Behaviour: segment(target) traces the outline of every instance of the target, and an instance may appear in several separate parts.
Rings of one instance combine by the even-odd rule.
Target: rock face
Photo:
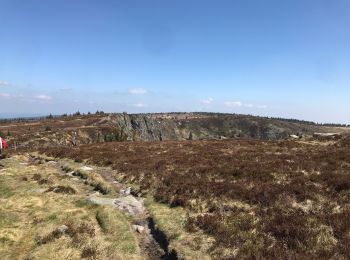
[[[243,138],[266,139],[279,139],[286,138],[290,135],[296,133],[312,134],[316,128],[322,131],[320,126],[284,120],[271,119],[251,116],[225,114],[191,113],[150,114],[134,114],[130,115],[125,113],[123,114],[111,114],[108,119],[110,123],[118,129],[120,139],[125,140],[143,140],[147,141],[160,140],[185,140],[208,139]]]

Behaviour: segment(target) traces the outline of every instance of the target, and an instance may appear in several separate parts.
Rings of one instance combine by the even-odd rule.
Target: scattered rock
[[[133,229],[139,233],[143,233],[145,229],[143,226],[137,225],[132,225]]]
[[[129,187],[125,189],[121,189],[120,192],[121,194],[126,195],[130,195],[131,193],[131,187]]]
[[[94,169],[92,168],[87,166],[83,166],[79,169],[87,171],[91,171]]]
[[[34,189],[31,189],[30,192],[36,193],[40,193],[39,194],[43,193],[47,191],[47,189],[43,188],[38,188]]]
[[[66,231],[70,228],[67,227],[69,226],[63,225],[60,226],[56,229],[63,234],[67,232]]]
[[[74,175],[75,173],[75,171],[72,171],[65,174],[70,177],[76,176]]]
[[[313,136],[316,137],[338,137],[341,135],[338,133],[314,133]]]
[[[300,139],[300,137],[296,135],[292,134],[291,136],[290,134],[290,138],[295,139]]]
[[[48,161],[47,164],[50,165],[54,165],[58,163],[55,161]]]
[[[93,204],[102,205],[107,205],[114,206],[115,204],[115,199],[111,198],[105,198],[93,196],[91,198],[91,196],[87,198],[86,201]]]

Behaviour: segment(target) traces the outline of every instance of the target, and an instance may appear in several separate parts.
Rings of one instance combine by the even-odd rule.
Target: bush
[[[50,115],[49,115],[45,118],[49,119],[53,119],[53,116],[50,112]]]

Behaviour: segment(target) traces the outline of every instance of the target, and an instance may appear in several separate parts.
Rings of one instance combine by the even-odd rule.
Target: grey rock
[[[131,193],[131,187],[127,187],[129,188],[123,189],[119,192],[124,195],[130,195]]]
[[[118,209],[132,216],[140,215],[140,214],[144,213],[145,208],[144,210],[143,202],[130,195],[127,196],[115,199],[114,204]]]
[[[94,169],[92,168],[87,166],[83,166],[79,169],[86,171],[91,171]]]
[[[102,205],[107,205],[114,206],[115,204],[115,199],[111,198],[105,198],[93,196],[88,198],[87,197],[86,201],[93,204]]]
[[[60,226],[56,229],[61,233],[63,234],[67,232],[66,231],[70,228],[67,227],[69,226],[63,225]]]
[[[68,176],[73,177],[75,172],[76,171],[72,171],[65,174]]]
[[[48,161],[47,164],[50,165],[54,165],[58,163],[55,161]]]
[[[139,233],[143,233],[145,229],[143,226],[137,225],[132,225],[133,229]]]

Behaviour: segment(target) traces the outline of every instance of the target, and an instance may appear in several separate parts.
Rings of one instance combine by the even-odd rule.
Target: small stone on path
[[[139,233],[143,233],[143,232],[145,228],[143,226],[137,225],[132,225],[133,229]]]
[[[79,169],[87,171],[91,171],[94,169],[92,168],[87,166],[83,166]]]

